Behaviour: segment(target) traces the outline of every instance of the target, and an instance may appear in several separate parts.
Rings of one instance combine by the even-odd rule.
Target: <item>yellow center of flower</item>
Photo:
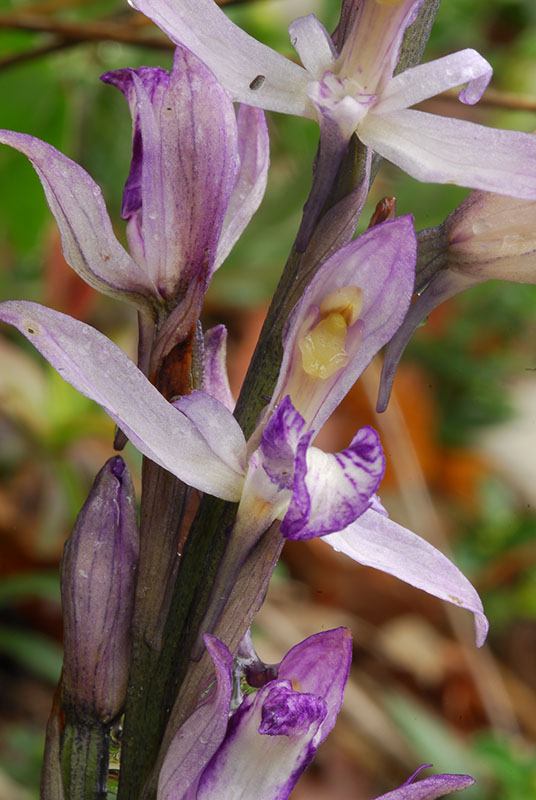
[[[350,286],[335,290],[326,296],[319,307],[321,319],[310,331],[299,340],[303,370],[312,377],[326,380],[348,364],[349,360],[345,347],[348,328],[356,322],[361,312],[363,304],[363,292],[359,287]]]
[[[376,2],[380,5],[395,6],[400,5],[406,0],[376,0]]]

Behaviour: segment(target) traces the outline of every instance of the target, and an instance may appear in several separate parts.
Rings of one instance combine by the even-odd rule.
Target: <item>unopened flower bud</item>
[[[131,628],[139,547],[138,529],[134,490],[128,468],[118,455],[106,463],[97,476],[87,499],[79,514],[72,532],[65,545],[61,571],[61,587],[64,628],[63,706],[67,714],[107,723],[120,713],[126,694],[131,644]]]
[[[536,283],[536,263],[534,259],[536,248],[536,202],[474,190],[466,199],[445,221],[448,243],[448,262],[450,267],[482,280],[498,279],[526,283]]]

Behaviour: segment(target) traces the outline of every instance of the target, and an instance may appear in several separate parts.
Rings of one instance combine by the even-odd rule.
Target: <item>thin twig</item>
[[[536,112],[536,97],[532,96],[508,92],[492,88],[488,88],[479,102],[479,106],[485,106],[512,110]],[[438,96],[442,99],[450,101],[458,101],[459,89],[451,89]]]
[[[0,29],[13,29],[60,34],[65,40],[90,41],[102,41],[109,40],[127,44],[139,45],[165,49],[174,49],[174,44],[164,36],[152,36],[140,35],[127,25],[107,22],[74,23],[33,15],[20,14],[16,15],[5,15],[0,15]]]

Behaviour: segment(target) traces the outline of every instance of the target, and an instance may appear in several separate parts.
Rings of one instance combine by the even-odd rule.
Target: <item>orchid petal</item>
[[[229,200],[217,249],[213,271],[217,270],[227,257],[261,203],[265,192],[269,165],[269,143],[268,132],[264,115],[260,109],[242,105],[237,114],[239,170],[233,190]]]
[[[278,382],[267,414],[286,394],[290,394],[293,404],[316,432],[321,427],[378,351],[396,332],[408,309],[413,285],[416,255],[416,241],[411,217],[407,216],[375,226],[332,255],[319,269],[291,314],[283,336],[284,350]],[[364,303],[359,320],[347,330],[346,349],[349,360],[348,364],[332,377],[325,380],[308,376],[303,369],[299,342],[315,323],[318,318],[318,308],[327,295],[337,289],[354,285],[362,290]]]
[[[381,514],[371,509],[365,512],[359,519],[344,530],[324,537],[324,541],[359,563],[381,570],[439,598],[469,610],[474,614],[477,646],[482,646],[487,635],[488,625],[479,596],[471,584],[453,563],[430,543]]]
[[[306,97],[305,89],[310,79],[305,70],[247,34],[230,20],[213,0],[130,0],[131,5],[149,17],[175,42],[191,50],[210,68],[235,101],[267,109],[304,116],[315,116]]]
[[[249,800],[254,797],[258,800],[285,800],[289,795],[299,776],[313,757],[315,749],[312,742],[328,712],[325,699],[312,694],[303,694],[292,689],[291,681],[286,680],[272,681],[255,693],[246,697],[231,719],[226,737],[222,745],[204,771],[199,784],[196,800]]]
[[[243,476],[235,455],[240,449],[240,437],[234,425],[219,428],[217,432],[217,450],[223,452],[223,442],[228,442],[227,454],[224,459],[218,457],[202,433],[186,416],[170,405],[119,347],[93,328],[65,315],[34,303],[19,301],[8,301],[0,304],[0,319],[17,327],[41,353],[67,382],[102,406],[143,454],[190,485],[224,499],[237,501],[241,494]]]
[[[211,657],[216,674],[216,684],[207,697],[178,730],[170,745],[163,762],[159,777],[157,800],[185,800],[193,794],[203,770],[224,739],[228,723],[232,691],[232,672],[233,660],[228,648],[213,636],[205,635],[203,639]]]
[[[352,656],[352,641],[350,631],[346,628],[338,628],[333,630],[325,631],[311,636],[291,649],[280,663],[278,672],[281,679],[289,679],[295,689],[317,695],[325,699],[328,711],[314,740],[314,745],[318,746],[327,736],[332,729],[342,704],[344,691],[350,668]]]
[[[56,219],[61,235],[64,256],[71,267],[91,286],[102,293],[132,303],[142,310],[152,310],[151,298],[157,296],[157,291],[151,280],[132,259],[115,237],[100,188],[84,169],[51,146],[32,136],[3,130],[0,134],[0,142],[10,146],[27,156],[34,167],[43,186],[48,203]]]
[[[376,0],[363,0],[359,5],[357,11],[353,11],[353,27],[347,36],[337,64],[341,74],[356,80],[366,93],[377,93],[391,77],[400,57],[400,52],[405,31],[414,21],[424,0],[401,0],[397,4],[376,2]]]
[[[230,411],[234,412],[235,401],[230,388],[226,365],[227,345],[227,331],[224,325],[218,325],[206,331],[204,335],[204,390],[210,395],[218,400]]]
[[[130,170],[123,194],[122,213],[123,219],[128,219],[142,209],[142,188],[143,178],[142,174],[143,154],[144,149],[140,116],[149,112],[154,119],[153,106],[158,109],[162,104],[162,97],[169,84],[170,75],[163,69],[147,67],[142,67],[136,70],[128,69],[122,69],[106,73],[99,77],[103,82],[115,86],[123,93],[128,103],[133,122],[133,150]],[[143,99],[147,98],[149,102],[145,103],[139,101],[133,74],[137,75],[137,81],[143,90]]]
[[[385,460],[378,435],[371,427],[363,427],[354,437],[348,449],[336,454],[326,453],[314,447],[308,447],[310,435],[303,437],[298,448],[295,462],[293,491],[289,509],[281,525],[280,531],[287,539],[304,540],[342,530],[352,523],[369,508],[372,496],[378,488],[385,472]]]
[[[487,278],[480,279],[447,269],[439,272],[412,304],[405,319],[387,346],[383,363],[377,407],[378,412],[383,412],[387,407],[396,370],[406,347],[414,332],[429,314],[442,303],[465,290],[474,287]]]
[[[178,409],[190,420],[205,439],[212,450],[221,460],[230,464],[239,472],[245,472],[245,464],[246,444],[243,432],[238,422],[226,406],[210,395],[202,391],[195,391],[190,394],[182,396],[176,399],[173,404]],[[222,431],[227,431],[229,436],[222,436]]]
[[[291,41],[299,56],[305,69],[317,80],[321,78],[324,72],[332,68],[338,54],[326,29],[313,13],[295,20],[289,24],[289,32]]]
[[[305,424],[304,420],[296,410],[287,396],[272,414],[263,431],[259,449],[262,460],[263,470],[271,482],[276,486],[278,491],[292,488],[295,456]]]
[[[496,130],[465,121],[407,109],[381,114],[369,113],[360,125],[357,132],[362,142],[418,180],[426,182],[451,183],[529,200],[536,199],[536,136],[515,131]]]
[[[287,510],[291,496],[293,480],[295,455],[305,424],[304,420],[291,403],[290,398],[286,397],[271,415],[263,431],[259,447],[252,453],[234,528],[234,534],[250,544],[254,543],[260,534],[277,518],[282,517]]]
[[[141,229],[148,271],[157,283],[160,293],[167,299],[184,293],[186,287],[194,281],[200,283],[200,291],[205,291],[212,268],[227,206],[235,182],[237,163],[237,138],[235,113],[230,99],[208,68],[192,54],[181,48],[177,48],[171,74],[166,82],[158,69],[152,83],[146,69],[123,71],[121,83],[115,81],[129,99],[135,92],[136,106],[134,121],[134,175],[129,176],[131,192],[139,178],[141,159]],[[126,88],[126,75],[130,75],[132,87]],[[135,208],[132,197],[129,208]]]
[[[433,97],[450,88],[467,83],[467,87],[460,92],[459,99],[466,104],[474,104],[481,98],[491,78],[493,68],[476,50],[466,49],[409,69],[395,76],[387,83],[378,102],[374,107],[374,114],[380,114],[407,108],[428,98]]]
[[[460,791],[474,784],[475,780],[471,776],[467,775],[443,774],[429,777],[414,783],[413,779],[424,767],[420,767],[403,785],[392,791],[375,798],[375,800],[434,800],[455,791]]]

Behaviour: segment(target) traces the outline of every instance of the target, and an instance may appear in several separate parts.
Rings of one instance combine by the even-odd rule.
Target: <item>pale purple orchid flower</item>
[[[103,406],[140,452],[190,485],[223,499],[240,502],[228,551],[234,559],[227,569],[238,569],[248,551],[274,520],[281,519],[283,535],[296,540],[317,536],[360,563],[388,572],[434,595],[474,612],[478,645],[484,642],[488,626],[478,594],[458,569],[428,542],[389,519],[375,494],[383,476],[384,457],[377,433],[371,428],[361,429],[344,452],[329,455],[310,444],[315,435],[380,348],[394,336],[408,309],[413,288],[416,244],[411,217],[402,217],[372,228],[329,258],[318,271],[290,316],[284,334],[284,354],[277,387],[256,431],[247,443],[229,408],[229,394],[222,377],[221,332],[215,334],[210,363],[220,400],[200,390],[169,404],[119,348],[96,330],[57,312],[29,302],[11,301],[0,304],[0,319],[18,327],[67,382]]]
[[[290,650],[277,667],[277,678],[270,680],[257,691],[245,696],[238,708],[230,714],[233,686],[233,659],[227,647],[215,637],[205,635],[204,640],[214,665],[216,681],[209,693],[177,732],[169,747],[159,777],[157,800],[239,800],[254,797],[258,800],[287,800],[300,775],[312,759],[319,745],[332,729],[341,706],[351,661],[352,649],[350,632],[345,627],[313,635]]]
[[[469,787],[475,783],[474,779],[470,775],[450,774],[444,774],[428,777],[416,782],[413,781],[419,773],[429,765],[424,765],[417,770],[399,787],[394,790],[375,798],[375,800],[436,800],[444,795],[459,791]]]
[[[536,203],[486,192],[474,191],[448,217],[439,227],[419,232],[419,273],[417,286],[418,295],[409,310],[405,320],[387,347],[382,372],[377,410],[382,411],[387,407],[396,370],[406,347],[413,334],[426,317],[441,304],[464,291],[491,280],[499,280],[531,284],[536,283]]]
[[[131,4],[153,20],[174,41],[191,49],[209,66],[234,99],[262,108],[316,119],[321,126],[323,146],[335,162],[341,158],[350,136],[355,132],[362,142],[413,176],[424,182],[452,183],[529,199],[536,199],[536,140],[530,134],[492,129],[461,120],[442,117],[409,108],[448,89],[467,84],[459,95],[461,102],[472,105],[480,99],[493,73],[487,60],[469,48],[394,75],[405,30],[414,21],[423,0],[362,0],[356,8],[346,8],[348,29],[340,54],[322,24],[312,14],[293,21],[289,29],[291,40],[304,66],[299,66],[258,41],[231,22],[213,0],[130,0]]]
[[[31,161],[43,185],[51,209],[57,221],[67,262],[85,281],[102,293],[127,301],[153,315],[164,309],[167,315],[175,308],[173,327],[180,323],[187,327],[197,318],[208,283],[243,231],[261,201],[265,189],[269,159],[267,129],[261,110],[242,106],[237,118],[230,98],[204,64],[188,50],[177,48],[171,73],[153,67],[107,73],[102,79],[119,87],[127,97],[133,117],[134,134],[132,163],[124,194],[122,211],[126,220],[130,255],[116,239],[100,188],[83,168],[49,145],[29,135],[0,130],[0,141],[24,153]]]

